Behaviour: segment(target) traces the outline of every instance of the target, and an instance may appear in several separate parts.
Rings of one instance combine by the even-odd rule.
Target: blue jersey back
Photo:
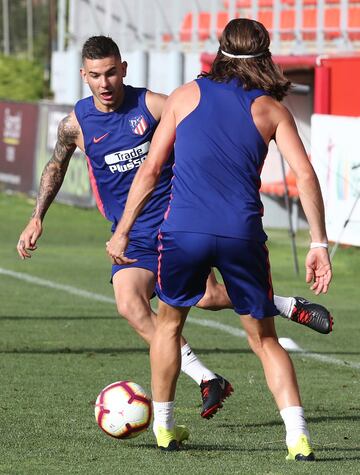
[[[260,174],[267,151],[267,146],[255,125],[251,113],[251,105],[254,99],[267,93],[261,90],[245,91],[236,79],[226,83],[219,83],[206,78],[196,79],[201,95],[198,106],[178,125],[176,131],[174,177],[172,183],[172,197],[161,231],[181,231],[206,233],[222,236],[257,240],[261,241],[267,239],[262,227],[262,205],[259,192],[260,184]]]
[[[129,190],[137,169],[146,158],[157,123],[146,106],[145,99],[146,89],[124,86],[124,100],[122,104],[115,112],[101,112],[95,106],[93,96],[88,97],[77,102],[75,106],[75,113],[83,133],[85,150],[87,158],[91,183],[98,207],[104,216],[112,222],[114,230],[123,212]],[[132,235],[149,235],[158,230],[161,223],[168,203],[171,184],[173,157],[170,157],[168,162],[164,167],[159,183],[151,199],[144,208],[133,228]]]

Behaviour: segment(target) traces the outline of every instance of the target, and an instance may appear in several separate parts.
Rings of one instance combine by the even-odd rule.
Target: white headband
[[[265,51],[255,54],[243,54],[237,55],[228,53],[222,50],[220,50],[222,54],[228,57],[233,58],[245,59],[250,58],[255,58],[263,55],[264,53],[265,55]]]

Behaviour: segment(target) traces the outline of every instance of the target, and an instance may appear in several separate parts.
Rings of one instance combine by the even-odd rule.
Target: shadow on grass
[[[99,316],[72,316],[68,315],[66,316],[9,316],[0,316],[0,320],[7,320],[11,321],[18,320],[22,320],[20,321],[26,320],[33,321],[33,320],[46,321],[44,320],[50,321],[57,320],[64,321],[73,320],[71,321],[80,320],[111,320],[119,318],[119,315]]]
[[[73,354],[75,355],[84,354],[90,357],[99,354],[108,354],[112,356],[123,354],[144,353],[149,354],[149,348],[119,348],[121,349],[113,348],[70,348],[66,347],[62,348],[44,349],[29,348],[25,347],[26,348],[18,348],[8,349],[4,350],[0,349],[0,354],[28,354],[37,355],[68,354]]]
[[[126,354],[134,352],[136,353],[143,352],[148,352],[148,348],[69,348],[71,347],[43,349],[39,348],[23,347],[25,348],[14,348],[0,349],[0,354],[95,354]],[[201,355],[223,354],[234,355],[252,354],[253,352],[248,348],[213,348],[209,349],[205,348],[198,348],[194,346],[193,349],[196,354]],[[307,352],[307,355],[312,354],[339,355],[360,355],[360,352],[330,352]],[[301,356],[301,353],[293,352],[292,354]]]
[[[328,355],[360,355],[360,351],[314,351],[310,351],[306,350],[306,355],[310,355],[314,354],[319,355],[319,354]],[[297,354],[301,356],[301,352],[294,351],[290,351],[291,354]]]
[[[356,457],[345,455],[347,456],[341,457],[330,457],[328,458],[316,457],[316,462],[324,462],[328,463],[349,461],[360,460],[360,456],[354,456]],[[354,450],[359,451],[359,448],[355,448],[351,450]],[[345,450],[343,449],[335,449],[338,450]]]
[[[277,452],[284,451],[284,448],[278,447],[261,447],[255,448],[241,447],[234,445],[226,445],[204,444],[198,444],[190,443],[185,445],[181,448],[179,452],[185,451],[189,451],[193,450],[201,452],[243,452],[247,453],[254,452]],[[158,450],[154,444],[144,443],[146,444],[140,444],[138,445],[144,448],[154,449]],[[167,453],[165,450],[163,453]]]
[[[254,428],[283,426],[283,422],[280,420],[275,420],[262,423],[247,423],[239,425],[237,424],[220,424],[217,426],[231,430],[236,430],[242,427],[245,428]],[[345,421],[350,421],[354,422],[356,421],[360,421],[360,415],[355,415],[351,416],[346,415],[342,416],[328,416],[324,415],[319,417],[306,417],[308,423],[320,423],[324,422]]]
[[[178,452],[189,452],[193,451],[200,452],[221,452],[244,453],[248,454],[253,453],[275,453],[286,452],[286,448],[272,445],[271,447],[261,446],[255,448],[241,447],[234,445],[230,445],[200,444],[190,443],[192,444],[187,444]],[[332,456],[327,457],[323,455],[321,456],[316,456],[316,463],[322,462],[349,461],[360,460],[360,455],[353,456],[348,452],[358,452],[360,448],[354,447],[355,448],[339,447],[335,447],[331,449]],[[154,444],[144,443],[146,444],[139,444],[142,448],[158,450]],[[314,453],[324,452],[324,449],[318,448]],[[335,456],[340,452],[346,452],[346,454],[342,456]],[[167,452],[159,452],[162,453],[167,454]]]
[[[72,348],[68,347],[43,349],[39,348],[24,347],[22,348],[14,348],[0,349],[0,354],[45,354],[43,355],[52,354],[86,354],[90,356],[95,356],[98,354],[109,354],[115,356],[118,354],[145,353],[149,352],[149,348]],[[212,350],[204,350],[194,349],[195,352],[199,354],[208,354],[212,353],[221,354],[230,354],[234,353],[239,354],[245,354],[252,353],[250,349],[235,349],[233,350],[216,348]]]
[[[327,448],[321,447],[315,448],[316,460],[318,462],[334,462],[338,461],[342,462],[347,461],[360,460],[360,446],[354,447],[345,447],[335,446],[337,447]],[[347,454],[343,456],[337,455],[340,452],[344,452]],[[358,453],[354,456],[352,454],[348,454],[352,452]],[[329,456],[324,455],[324,453],[329,453]]]
[[[228,354],[235,354],[254,353],[248,348],[206,348],[199,348],[193,345],[192,347],[195,353],[204,355],[207,354],[219,353]],[[360,351],[358,352],[346,352],[318,351],[306,351],[306,356],[313,354],[316,355],[320,354],[329,355],[360,355]],[[302,353],[297,351],[291,351],[290,349],[289,354],[302,357]]]
[[[327,416],[313,417],[309,417],[308,416],[307,421],[313,423],[317,423],[333,421],[360,421],[360,415],[356,414],[357,415],[349,416],[346,415],[342,416]]]

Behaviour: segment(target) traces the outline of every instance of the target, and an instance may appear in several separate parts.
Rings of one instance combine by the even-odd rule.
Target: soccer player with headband
[[[155,188],[170,151],[175,143],[175,159],[171,198],[159,235],[159,262],[156,292],[160,300],[155,333],[151,343],[151,359],[154,414],[154,430],[158,447],[164,450],[177,450],[188,435],[186,428],[175,423],[174,410],[176,384],[181,366],[181,333],[190,309],[205,294],[207,277],[212,267],[216,267],[222,276],[235,312],[239,315],[251,348],[261,361],[267,382],[285,425],[288,460],[311,461],[315,459],[305,418],[294,368],[288,354],[278,342],[274,319],[277,312],[274,302],[266,234],[262,222],[263,207],[260,196],[260,174],[271,140],[275,140],[279,149],[295,175],[300,198],[309,226],[313,242],[306,257],[306,280],[316,294],[327,292],[332,276],[331,266],[328,254],[323,202],[318,181],[297,131],[293,117],[281,102],[290,88],[290,83],[274,63],[268,50],[270,42],[269,34],[261,22],[245,19],[236,19],[229,22],[220,38],[220,48],[210,72],[174,91],[166,102],[160,123],[154,135],[148,156],[134,179],[123,214],[115,232],[123,245],[116,250],[121,254],[125,251],[133,224]],[[254,408],[260,400],[254,396]]]

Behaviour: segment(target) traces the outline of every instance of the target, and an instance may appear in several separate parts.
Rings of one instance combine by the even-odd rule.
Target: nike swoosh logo
[[[218,377],[219,384],[222,390],[226,389],[225,388],[225,382],[222,378],[221,381]]]
[[[105,137],[110,133],[108,132],[103,135],[97,138],[94,135],[93,140],[93,141],[95,144],[99,142],[105,138]]]

